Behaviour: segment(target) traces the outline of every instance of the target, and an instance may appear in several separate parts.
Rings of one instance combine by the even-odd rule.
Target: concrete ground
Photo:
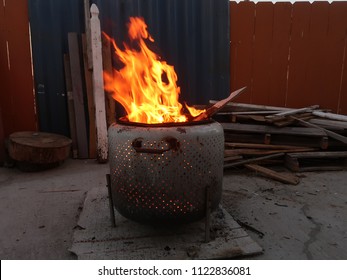
[[[224,175],[223,207],[237,220],[243,224],[250,236],[264,248],[264,254],[252,257],[252,259],[347,259],[347,172],[300,173],[301,182],[298,186],[286,185],[260,177],[254,173],[243,170],[235,170]],[[74,255],[68,251],[71,245],[73,232],[83,205],[86,192],[96,186],[105,187],[106,182],[105,175],[108,171],[108,164],[100,165],[91,160],[68,160],[62,165],[54,169],[36,173],[23,173],[16,169],[0,168],[0,259],[75,259]]]

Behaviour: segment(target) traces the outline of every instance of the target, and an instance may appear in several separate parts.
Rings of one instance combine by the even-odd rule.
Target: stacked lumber
[[[332,113],[327,110],[323,110],[317,105],[297,109],[269,106],[247,104],[230,102],[219,112],[213,117],[222,124],[225,135],[225,148],[224,169],[230,169],[244,167],[269,178],[290,184],[299,184],[299,177],[292,173],[295,172],[341,170],[345,168],[347,160],[347,116]],[[274,168],[287,170],[282,172],[275,171]],[[214,105],[217,101],[210,101]]]

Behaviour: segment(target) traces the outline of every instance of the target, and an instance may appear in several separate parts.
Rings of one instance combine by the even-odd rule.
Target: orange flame
[[[125,109],[129,121],[134,122],[153,124],[157,123],[178,122],[185,122],[188,120],[186,115],[182,114],[183,107],[178,100],[180,89],[177,85],[177,76],[173,66],[169,65],[164,61],[160,61],[159,56],[150,50],[144,40],[154,41],[147,30],[147,26],[142,18],[131,17],[128,26],[128,34],[131,41],[131,45],[136,45],[136,48],[132,48],[124,44],[124,51],[117,46],[116,42],[104,33],[104,34],[112,43],[117,57],[124,67],[119,70],[113,69],[113,76],[104,71],[105,90],[112,93],[112,97],[120,103]],[[187,108],[193,117],[200,114],[205,110],[197,110],[186,105]]]

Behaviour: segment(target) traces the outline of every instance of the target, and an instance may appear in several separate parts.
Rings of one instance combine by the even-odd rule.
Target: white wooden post
[[[101,30],[100,26],[99,13],[99,9],[94,3],[91,7],[91,37],[92,49],[93,71],[93,91],[95,103],[96,128],[97,132],[97,158],[99,162],[106,162],[108,158],[108,148],[107,127],[106,120],[105,97],[103,77],[102,54]]]

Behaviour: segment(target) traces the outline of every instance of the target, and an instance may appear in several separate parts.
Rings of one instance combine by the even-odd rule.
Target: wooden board
[[[315,99],[315,103],[326,107],[327,108],[336,110],[336,101],[338,92],[330,92],[327,80],[328,76],[331,75],[329,67],[329,61],[332,57],[328,53],[328,32],[331,27],[329,25],[329,16],[330,4],[327,2],[315,2],[311,4],[311,13],[308,46],[309,54],[307,55],[309,71],[306,72],[306,82],[304,86],[304,90],[306,98]],[[329,98],[326,97],[328,93]]]
[[[254,163],[258,163],[267,160],[276,158],[280,158],[284,156],[286,154],[282,153],[275,153],[277,154],[272,154],[259,157],[252,158],[229,163],[224,164],[224,169],[230,168],[247,164]]]
[[[243,133],[256,133],[267,134],[265,133],[271,134],[292,135],[299,136],[318,137],[322,137],[327,136],[325,132],[319,129],[315,128],[292,127],[277,128],[277,127],[262,125],[245,124],[233,123],[222,123],[223,128],[225,131],[229,131]]]
[[[331,24],[335,27],[331,29],[331,32],[335,32],[339,35],[336,36],[332,42],[332,51],[334,50],[333,47],[334,47],[338,50],[337,54],[338,56],[342,50],[343,56],[340,61],[339,65],[344,65],[344,68],[341,67],[341,74],[337,76],[340,78],[339,87],[339,91],[338,108],[337,113],[343,114],[347,115],[347,97],[345,93],[347,92],[347,66],[346,68],[347,60],[347,34],[346,30],[347,26],[347,16],[346,18],[347,10],[347,2],[335,2],[330,3],[331,11],[330,16]]]
[[[2,116],[1,107],[0,108],[0,167],[5,161],[5,137],[4,133],[3,126]]]
[[[89,135],[89,158],[93,158],[92,159],[96,158],[96,131],[95,110],[95,106],[93,94],[92,71],[88,68],[89,63],[88,56],[88,51],[87,36],[84,34],[82,34],[83,62],[84,60],[84,75],[86,87],[87,101],[88,105],[89,127],[88,131]]]
[[[288,65],[290,37],[292,4],[288,2],[289,3],[281,3],[279,2],[274,4],[273,32],[272,45],[272,54],[270,70],[271,76],[270,84],[270,88],[268,96],[268,101],[267,105],[286,106],[287,82]]]
[[[262,144],[283,145],[287,145],[307,147],[326,149],[329,147],[344,147],[344,144],[333,139],[328,139],[328,137],[310,137],[306,136],[284,135],[278,134],[270,135],[270,139],[268,134],[242,133],[237,132],[232,132],[226,131],[224,136],[227,142],[250,143]]]
[[[305,153],[299,153],[287,154],[285,157],[285,166],[292,171],[296,172],[317,171],[322,171],[341,170],[346,167],[347,157],[347,152],[307,152]]]
[[[257,173],[262,175],[263,176],[288,184],[297,185],[300,181],[299,177],[289,173],[283,173],[277,172],[268,168],[263,167],[256,164],[245,164],[245,167],[256,172]]]
[[[325,119],[317,119],[315,118],[308,121],[308,122],[319,126],[326,129],[335,130],[347,130],[347,122],[345,121],[337,121]]]
[[[225,142],[225,147],[226,149],[235,148],[243,148],[262,149],[269,150],[288,149],[301,149],[306,147],[297,146],[285,145],[280,145],[262,144],[243,143],[237,143]]]
[[[33,93],[34,87],[31,56],[29,28],[29,24],[28,1],[1,1],[0,16],[0,71],[1,75],[0,90],[0,103],[2,114],[2,121],[4,137],[8,137],[12,132],[27,130],[37,130],[37,118],[35,106],[35,97]]]
[[[104,36],[102,36],[102,53],[103,69],[104,73],[106,72],[109,76],[113,76],[113,71],[111,53],[111,44],[109,40]],[[105,96],[106,107],[106,111],[107,127],[108,127],[113,123],[115,122],[116,118],[115,101],[112,96],[111,94],[106,93]]]
[[[326,93],[329,93],[329,98],[325,98],[324,106],[337,112],[342,112],[341,108],[340,97],[345,96],[346,86],[344,89],[341,83],[343,79],[343,75],[342,71],[346,71],[346,51],[347,35],[346,31],[347,25],[347,2],[337,2],[335,1],[329,4],[329,20],[328,25],[329,25],[327,37],[325,44],[326,49],[325,53],[326,63],[325,69],[327,74],[324,79],[325,86],[322,90],[322,101]],[[345,114],[347,113],[346,109],[344,113]]]
[[[252,103],[270,105],[268,97],[270,88],[271,76],[272,52],[271,45],[272,47],[273,31],[274,5],[270,2],[265,2],[263,3],[259,2],[256,6],[255,35],[254,45],[253,68],[253,84],[251,100]]]
[[[116,212],[116,228],[111,227],[110,214],[107,195],[107,188],[103,188],[97,187],[88,192],[78,223],[78,229],[74,231],[73,243],[70,251],[76,254],[79,259],[125,259],[125,260],[136,259],[222,259],[246,256],[262,253],[261,247],[249,237],[247,233],[234,220],[225,210],[221,209],[217,210],[211,217],[211,241],[206,243],[204,240],[205,235],[205,225],[203,221],[180,226],[166,227],[157,227],[142,225],[126,219]]]
[[[246,86],[248,87],[248,91],[236,99],[239,102],[250,102],[252,94],[252,86],[253,48],[254,34],[255,12],[255,4],[252,2],[241,2],[237,4],[236,2],[230,2],[230,33],[231,43],[230,48],[231,58],[231,91]]]
[[[65,54],[64,57],[65,82],[67,94],[68,115],[69,119],[70,134],[72,141],[72,154],[73,158],[78,158],[77,136],[76,129],[76,120],[73,96],[72,82],[71,73],[70,59],[68,54]]]
[[[347,6],[345,2],[334,2],[330,3],[326,1],[285,3],[254,3],[250,1],[242,1],[238,3],[230,1],[230,28],[231,90],[247,85],[250,91],[238,99],[250,103],[255,103],[300,108],[314,103],[339,113],[347,114],[347,98],[343,93],[347,91],[347,69],[346,65],[347,35],[346,31],[347,25]]]
[[[84,95],[83,90],[82,81],[81,66],[79,50],[78,37],[77,33],[68,33],[69,54],[70,58],[71,73],[73,90],[73,95],[75,112],[76,124],[76,128],[78,148],[78,154],[79,158],[88,158],[88,142],[86,126],[86,120]]]

